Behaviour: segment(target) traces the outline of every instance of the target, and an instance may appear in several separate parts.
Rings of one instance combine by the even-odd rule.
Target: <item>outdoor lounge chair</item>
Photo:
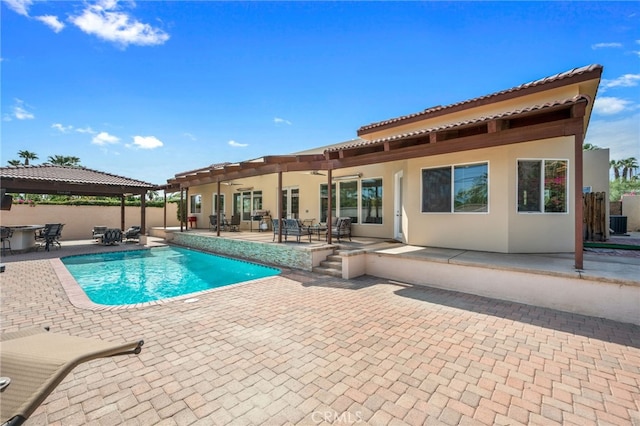
[[[122,236],[123,241],[134,240],[139,240],[139,239],[141,232],[141,227],[139,226],[132,226],[126,230]]]
[[[94,226],[92,230],[92,239],[96,240],[97,241],[101,240],[102,237],[108,228],[107,226]]]
[[[23,424],[36,409],[68,374],[79,364],[98,358],[129,354],[139,354],[144,341],[140,340],[124,343],[116,343],[90,338],[84,338],[48,332],[40,327],[0,335],[0,421],[4,424],[13,426]]]
[[[101,239],[101,243],[104,245],[114,245],[118,242],[122,242],[122,231],[117,228],[108,228],[105,232]]]

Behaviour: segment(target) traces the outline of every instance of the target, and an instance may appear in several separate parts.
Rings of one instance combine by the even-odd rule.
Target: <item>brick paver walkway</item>
[[[145,345],[140,355],[97,360],[79,366],[64,380],[26,424],[31,425],[147,425],[368,424],[372,425],[467,424],[640,424],[640,327],[604,320],[440,290],[402,286],[371,277],[348,281],[296,271],[276,277],[199,296],[196,302],[179,301],[132,310],[83,311],[70,305],[47,259],[7,264],[7,271],[0,276],[2,331],[11,331],[33,325],[52,325],[52,331],[111,340],[144,338]]]

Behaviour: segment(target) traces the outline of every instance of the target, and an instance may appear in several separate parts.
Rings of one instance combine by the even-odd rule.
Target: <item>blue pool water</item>
[[[187,249],[175,247],[163,247],[144,250],[137,250],[65,257],[61,259],[68,270],[88,296],[94,303],[106,305],[118,305],[142,303],[184,295],[255,279],[279,274],[281,270],[252,263]]]

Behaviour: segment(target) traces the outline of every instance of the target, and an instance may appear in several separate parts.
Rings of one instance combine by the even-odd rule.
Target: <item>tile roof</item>
[[[437,127],[420,129],[377,139],[369,140],[362,139],[356,140],[351,144],[328,148],[325,152],[333,152],[347,149],[367,146],[428,134],[434,132],[465,126],[477,124],[498,119],[503,119],[535,111],[538,111],[563,106],[572,105],[582,101],[590,102],[591,100],[587,95],[578,95],[571,98],[546,103],[538,105],[533,105],[523,108],[505,112],[495,115],[478,117],[470,120],[461,121]]]
[[[574,69],[530,82],[505,90],[467,100],[444,106],[437,106],[429,108],[419,112],[365,125],[358,129],[358,133],[379,127],[417,117],[429,115],[440,111],[473,103],[536,87],[563,80],[569,78],[586,74],[596,71],[602,72],[603,65],[593,64]]]
[[[21,179],[35,181],[45,181],[78,184],[84,184],[149,188],[155,187],[154,184],[94,170],[82,167],[63,166],[48,164],[40,165],[28,165],[0,167],[0,179]]]

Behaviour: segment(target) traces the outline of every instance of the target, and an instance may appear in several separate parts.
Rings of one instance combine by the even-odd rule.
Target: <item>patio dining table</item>
[[[36,247],[35,232],[46,227],[43,225],[14,225],[5,227],[12,229],[13,233],[10,239],[12,251],[21,252],[30,251]]]

